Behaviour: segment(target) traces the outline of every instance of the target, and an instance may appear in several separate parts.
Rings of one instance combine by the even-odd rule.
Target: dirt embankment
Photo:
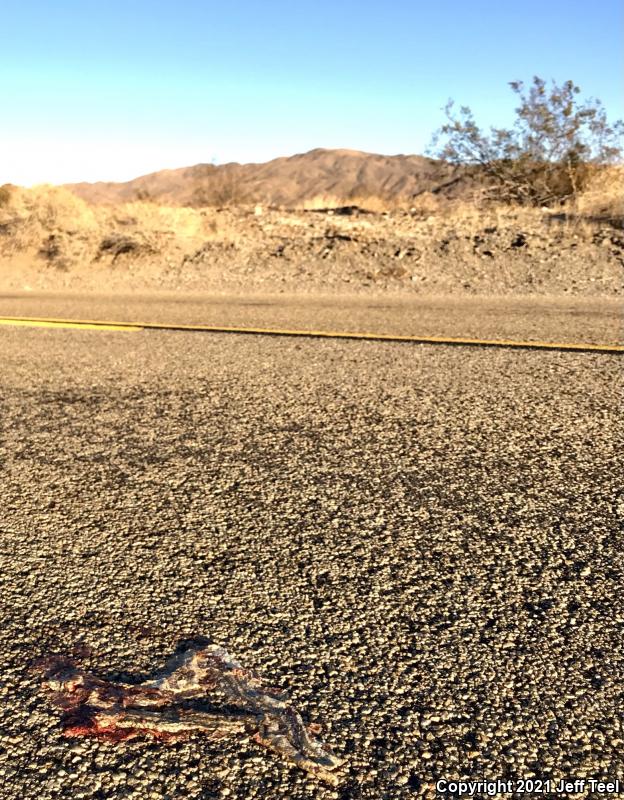
[[[546,210],[482,209],[464,205],[433,206],[373,214],[351,206],[329,210],[288,211],[255,207],[225,208],[184,208],[137,202],[105,206],[90,205],[64,189],[43,187],[31,190],[14,189],[0,210],[0,289],[44,289],[121,290],[146,289],[214,291],[256,290],[302,292],[329,290],[423,293],[616,295],[620,292],[624,262],[624,231],[604,222],[573,222]]]

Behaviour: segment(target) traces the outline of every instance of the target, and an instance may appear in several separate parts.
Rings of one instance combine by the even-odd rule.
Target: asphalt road
[[[145,331],[132,333],[8,328],[0,329],[0,555],[1,648],[0,796],[4,798],[398,798],[431,796],[438,778],[624,777],[623,682],[624,575],[621,412],[622,358],[607,355],[498,350],[370,342],[301,340]],[[113,743],[61,738],[58,717],[29,668],[37,658],[54,653],[82,652],[86,666],[104,676],[142,679],[172,652],[182,637],[208,635],[274,684],[287,689],[307,720],[325,723],[324,737],[349,763],[341,789],[328,789],[247,740]]]
[[[622,301],[610,298],[546,297],[507,297],[433,296],[397,297],[387,294],[376,296],[323,295],[297,296],[284,294],[226,295],[187,295],[160,293],[111,294],[50,293],[23,292],[11,294],[0,294],[0,316],[54,317],[136,322],[334,330],[414,335],[480,338],[498,338],[615,344],[624,342],[624,305]]]

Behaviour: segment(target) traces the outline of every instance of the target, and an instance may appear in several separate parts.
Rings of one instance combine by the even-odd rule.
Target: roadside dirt
[[[142,202],[110,206],[91,206],[63,189],[48,189],[48,196],[19,189],[10,206],[0,209],[0,290],[43,290],[126,291],[144,290],[224,292],[329,292],[423,294],[618,296],[621,289],[624,260],[624,231],[605,223],[571,222],[551,212],[504,209],[370,212],[355,207],[302,211],[256,208],[196,209],[163,206]]]

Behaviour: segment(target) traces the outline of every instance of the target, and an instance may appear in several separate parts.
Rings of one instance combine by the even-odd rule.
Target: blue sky
[[[23,0],[3,5],[0,33],[0,90],[3,102],[0,123],[0,182],[28,183],[88,180],[125,180],[153,170],[212,161],[261,161],[318,147],[339,147],[389,153],[422,153],[442,119],[441,109],[450,97],[472,107],[479,122],[504,125],[510,122],[515,102],[506,82],[538,75],[562,81],[570,78],[581,86],[584,94],[601,98],[611,118],[624,116],[624,58],[621,33],[624,28],[623,0],[599,0],[593,4],[576,0],[460,0],[368,2],[364,0],[229,0],[177,0],[75,1]]]

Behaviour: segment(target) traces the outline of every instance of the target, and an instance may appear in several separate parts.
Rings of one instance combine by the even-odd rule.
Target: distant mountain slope
[[[212,165],[204,164],[173,170],[163,170],[122,183],[103,182],[71,184],[66,186],[85,200],[97,203],[109,203],[147,198],[183,205],[201,205],[254,202],[295,207],[318,198],[331,197],[346,200],[374,196],[386,199],[409,198],[427,192],[455,197],[467,188],[468,180],[460,170],[442,162],[415,155],[386,156],[349,150],[316,149],[306,153],[276,159],[265,163]]]

